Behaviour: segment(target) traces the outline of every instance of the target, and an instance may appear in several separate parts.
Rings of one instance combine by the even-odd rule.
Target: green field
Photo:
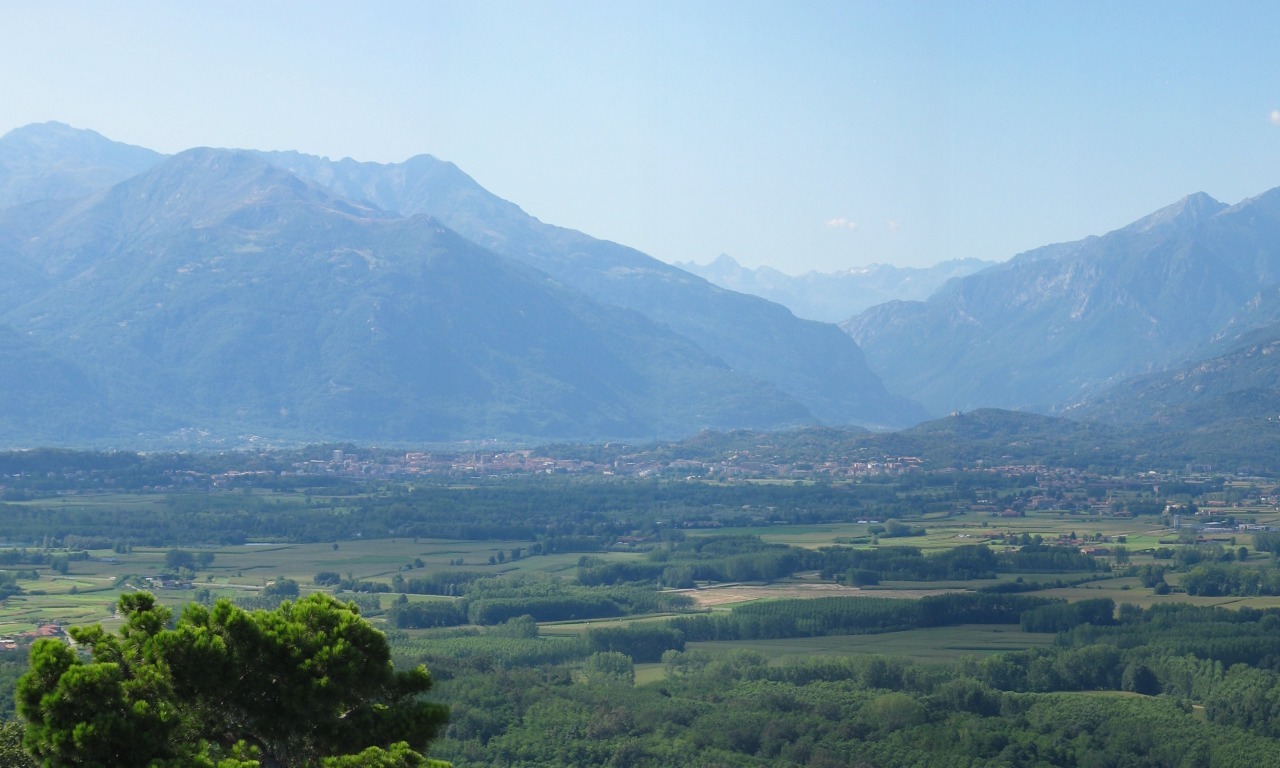
[[[398,572],[406,577],[434,571],[457,570],[499,575],[534,573],[573,576],[580,556],[575,553],[523,558],[489,566],[488,558],[500,551],[508,553],[514,548],[527,546],[528,542],[386,539],[346,541],[334,548],[332,544],[280,544],[195,548],[215,555],[211,568],[199,571],[191,589],[155,589],[162,603],[178,608],[191,600],[195,588],[209,587],[217,596],[253,595],[279,576],[298,580],[305,592],[315,589],[311,582],[319,571],[331,571],[360,580],[389,582]],[[113,607],[121,591],[130,588],[116,586],[118,578],[155,576],[163,570],[168,549],[138,547],[126,555],[106,550],[90,551],[92,559],[71,562],[69,572],[61,575],[44,566],[36,566],[40,579],[20,582],[26,593],[9,599],[0,610],[0,635],[27,632],[49,622],[84,624],[96,622],[112,623]],[[462,558],[462,566],[449,566],[449,561]],[[412,567],[416,558],[424,562],[421,568]],[[433,599],[424,595],[412,599]]]
[[[942,549],[981,542],[983,534],[1039,535],[1050,541],[1073,532],[1080,536],[1098,534],[1113,539],[1125,537],[1124,545],[1131,551],[1153,548],[1178,536],[1175,529],[1162,526],[1158,518],[1143,517],[1135,518],[1033,511],[1022,517],[1005,518],[986,513],[967,513],[917,518],[903,518],[903,522],[924,527],[928,533],[922,537],[880,538],[878,543],[912,546],[928,549]],[[757,535],[767,542],[813,548],[866,538],[865,546],[870,546],[872,524],[842,523],[827,525],[780,526],[758,526],[699,531],[690,535],[736,534]],[[1268,526],[1280,520],[1273,510],[1230,510],[1237,518]],[[1253,540],[1246,533],[1236,536],[1239,544],[1249,545]]]
[[[1054,634],[1024,633],[1016,626],[995,626],[964,625],[878,634],[813,637],[796,639],[689,643],[685,650],[721,651],[730,650],[745,650],[761,654],[772,663],[779,664],[816,656],[894,655],[928,663],[953,662],[961,658],[1049,645],[1053,644]]]
[[[209,588],[218,596],[253,595],[279,576],[298,580],[304,592],[317,589],[311,582],[318,571],[335,571],[345,578],[389,582],[397,573],[407,578],[431,572],[458,570],[494,575],[535,574],[575,578],[580,553],[567,553],[511,559],[512,550],[528,547],[529,541],[473,541],[401,538],[302,544],[265,543],[192,549],[214,554],[212,566],[197,573],[194,588]],[[123,555],[107,550],[91,552],[92,560],[72,562],[66,575],[38,565],[39,580],[22,582],[26,593],[11,599],[0,609],[0,634],[23,632],[52,621],[75,624],[112,621],[112,608],[122,589],[120,581],[158,575],[163,569],[168,549],[139,547]],[[1177,540],[1178,530],[1162,527],[1158,518],[1119,518],[1100,515],[1032,512],[1023,517],[1004,518],[988,513],[934,514],[903,522],[926,527],[927,535],[879,539],[879,545],[900,545],[936,550],[979,543],[996,534],[1039,536],[1050,542],[1071,534],[1105,539],[1113,548],[1121,537],[1134,565],[1153,562],[1145,551]],[[1143,606],[1173,602],[1227,606],[1278,607],[1280,598],[1189,597],[1185,594],[1155,595],[1132,578],[1111,578],[1104,570],[1094,581],[1070,587],[1047,589],[1037,594],[1074,600],[1102,597]],[[872,547],[871,523],[775,525],[685,531],[688,538],[729,534],[757,535],[766,542],[812,548],[843,544]],[[926,633],[898,652],[925,657],[951,657],[964,648],[992,652],[1011,642],[1040,643],[1036,638],[1013,639],[1015,634],[970,630],[976,636],[958,640],[945,633]],[[751,644],[771,658],[809,655],[884,652],[881,638],[863,637]],[[161,503],[161,497],[144,494],[72,494],[21,504],[39,508],[76,507],[110,509],[140,508]],[[1073,574],[1001,574],[998,579],[949,582],[885,582],[870,590],[975,589],[1008,580],[1043,581],[1078,577]],[[546,634],[567,635],[620,620],[545,625]],[[193,590],[156,590],[161,601],[176,608],[192,599]],[[1233,510],[1234,514],[1268,525],[1278,519],[1273,511]],[[298,493],[254,492],[276,502],[294,505],[307,503]],[[644,553],[601,552],[594,555],[608,561],[644,558]],[[1252,546],[1252,537],[1240,534],[1231,545]],[[816,573],[785,580],[801,583],[818,579]],[[632,617],[621,621],[645,620],[659,617]],[[505,562],[489,563],[502,552]],[[1170,574],[1170,582],[1176,586],[1178,575]],[[439,598],[411,596],[414,601]]]

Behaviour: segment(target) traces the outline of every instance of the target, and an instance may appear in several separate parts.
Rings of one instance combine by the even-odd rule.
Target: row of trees
[[[1018,549],[999,553],[984,545],[961,546],[929,554],[914,546],[884,546],[871,549],[842,546],[823,547],[817,550],[764,542],[757,536],[702,536],[684,541],[673,541],[651,551],[646,559],[618,562],[587,556],[580,559],[577,575],[580,584],[600,585],[642,582],[677,588],[693,587],[697,581],[774,581],[800,571],[818,570],[826,579],[840,579],[859,586],[878,583],[882,580],[923,581],[993,579],[1000,573],[1093,573],[1101,567],[1096,559],[1072,547],[1030,543]]]
[[[463,625],[496,625],[526,615],[539,622],[604,618],[649,613],[688,610],[693,603],[688,596],[674,593],[663,593],[637,586],[594,587],[581,585],[561,579],[514,576],[468,580],[461,597],[457,600],[430,602],[395,602],[388,612],[388,623],[400,629]]]

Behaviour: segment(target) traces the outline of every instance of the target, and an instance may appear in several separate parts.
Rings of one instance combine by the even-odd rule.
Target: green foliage
[[[262,596],[270,598],[293,598],[298,596],[300,592],[300,586],[296,580],[283,577],[279,577],[266,585],[262,591]]]
[[[370,747],[358,754],[325,758],[320,761],[320,768],[448,768],[448,762],[427,759],[411,749],[407,743],[399,742],[386,749],[378,747]]]
[[[654,612],[687,610],[691,604],[689,596],[670,593],[658,593],[651,589],[634,586],[593,587],[580,585],[559,578],[509,577],[480,579],[470,578],[453,582],[441,578],[439,585],[449,585],[449,591],[460,584],[467,584],[463,598],[457,601],[395,603],[389,612],[388,619],[396,628],[420,628],[453,626],[461,624],[497,625],[526,615],[536,622],[611,617]]]
[[[620,653],[637,662],[655,662],[660,660],[667,651],[684,651],[684,634],[678,629],[659,625],[652,622],[634,622],[626,626],[590,628],[583,637],[588,651],[600,653]]]
[[[660,683],[631,687],[618,680],[588,673],[583,684],[556,670],[516,669],[457,676],[445,684],[457,705],[454,725],[436,749],[461,767],[496,765],[628,765],[636,767],[874,765],[886,768],[1004,766],[1093,766],[1273,765],[1280,759],[1280,744],[1265,734],[1224,721],[1206,720],[1172,697],[1117,697],[1056,693],[1009,693],[978,679],[983,663],[971,662],[967,668],[929,668],[882,657],[810,659],[775,667],[750,653],[668,653],[669,676]],[[1079,649],[1060,658],[1062,668],[1108,659],[1105,651]],[[1245,717],[1248,708],[1242,702],[1229,717]],[[592,662],[622,668],[623,658]]]
[[[242,757],[280,766],[305,766],[327,756],[351,754],[367,747],[388,747],[403,741],[420,751],[448,718],[446,709],[418,698],[432,686],[424,667],[401,673],[392,669],[387,641],[351,607],[319,593],[269,612],[248,613],[222,600],[211,607],[189,604],[173,629],[166,629],[171,615],[147,592],[122,595],[119,607],[126,620],[119,635],[108,634],[99,626],[72,629],[73,638],[91,652],[87,662],[60,641],[42,640],[32,646],[30,671],[18,682],[18,711],[28,724],[25,744],[50,765],[145,766],[156,760],[185,765],[239,765]]]
[[[443,627],[467,624],[467,614],[465,606],[458,602],[448,601],[433,601],[431,602],[409,602],[393,604],[387,614],[387,621],[394,627],[401,629]]]
[[[773,639],[835,635],[883,633],[917,628],[971,624],[1015,624],[1025,612],[1052,603],[1049,599],[1013,594],[979,593],[953,593],[914,599],[840,597],[767,601],[736,606],[729,612],[676,618],[666,622],[667,626],[680,630],[686,641]]]
[[[567,663],[581,659],[585,655],[583,642],[576,638],[550,637],[516,637],[490,633],[481,634],[475,627],[458,630],[450,630],[448,635],[432,635],[418,640],[398,643],[397,651],[411,658],[428,663],[437,669],[462,667],[487,673],[497,670]]]
[[[23,747],[23,741],[25,730],[21,723],[11,720],[2,720],[0,724],[0,764],[8,768],[37,768],[38,764]]]
[[[195,569],[195,560],[194,555],[190,552],[179,549],[171,549],[166,553],[165,564],[166,568],[175,570],[179,568]]]
[[[468,586],[486,575],[476,572],[442,571],[408,579],[397,573],[392,580],[391,591],[413,594],[424,594],[454,596],[464,594]]]
[[[17,582],[17,574],[9,572],[0,572],[0,602],[10,597],[23,593],[22,587]]]
[[[623,653],[612,651],[595,652],[587,658],[584,667],[589,682],[610,684],[617,683],[633,684],[635,679],[634,665],[631,657]]]
[[[1115,602],[1109,598],[1101,598],[1068,603],[1057,603],[1043,606],[1026,611],[1021,615],[1020,623],[1024,632],[1048,632],[1055,633],[1070,630],[1082,624],[1109,625],[1114,622]]]
[[[1190,595],[1215,596],[1229,595],[1234,596],[1280,595],[1280,570],[1273,568],[1259,568],[1219,562],[1199,565],[1190,568],[1182,582],[1183,589]]]

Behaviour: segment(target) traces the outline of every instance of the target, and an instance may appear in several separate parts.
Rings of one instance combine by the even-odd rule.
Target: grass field
[[[799,639],[687,643],[686,651],[719,652],[741,650],[758,653],[774,665],[782,665],[816,657],[851,657],[869,655],[905,657],[921,663],[950,664],[967,657],[979,657],[997,653],[1052,645],[1054,634],[1022,632],[1018,626],[963,625],[954,627],[924,629],[878,634],[803,638]],[[662,681],[667,675],[665,665],[660,663],[635,664],[636,684]]]
[[[1153,548],[1177,536],[1178,531],[1162,525],[1159,518],[1147,517],[1132,518],[1033,511],[1022,517],[1001,518],[987,513],[965,513],[903,520],[909,524],[923,526],[927,535],[892,539],[880,538],[879,545],[897,544],[930,549],[943,549],[961,545],[979,543],[984,535],[1010,533],[1017,535],[1041,536],[1050,541],[1074,532],[1079,536],[1098,534],[1113,540],[1123,536],[1125,546],[1132,551]],[[757,535],[767,542],[814,548],[840,543],[871,546],[871,523],[842,523],[829,525],[765,526],[719,529],[713,532],[697,532],[690,535],[734,534]],[[1229,512],[1238,518],[1268,525],[1280,522],[1280,518],[1271,510],[1233,510]],[[1237,536],[1239,544],[1249,545],[1253,542],[1247,534]]]
[[[686,650],[722,651],[727,650],[747,650],[761,654],[773,663],[780,664],[815,656],[891,655],[907,657],[922,662],[952,662],[967,656],[978,656],[1053,644],[1054,634],[1024,633],[1016,626],[964,625],[953,627],[932,628],[879,634],[817,637],[796,639],[687,643]]]

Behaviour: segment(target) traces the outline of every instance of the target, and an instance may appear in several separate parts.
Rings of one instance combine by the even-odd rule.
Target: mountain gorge
[[[197,148],[169,158],[152,154],[148,169],[111,186],[87,172],[82,183],[99,189],[86,197],[29,200],[0,211],[0,263],[13,278],[1,289],[0,351],[6,358],[0,436],[12,442],[57,442],[60,436],[107,441],[224,440],[245,434],[296,440],[454,441],[468,439],[596,439],[677,436],[705,428],[771,428],[816,422],[903,423],[919,410],[889,395],[866,367],[855,344],[834,327],[800,321],[777,305],[724,291],[632,250],[540,223],[487,193],[450,165],[430,159],[380,169],[408,180],[418,202],[390,209],[390,200],[308,180],[254,153]],[[434,214],[422,213],[426,201],[457,224],[488,235],[479,243]],[[36,184],[43,152],[24,165],[26,184]],[[736,365],[753,348],[771,364]],[[45,146],[67,136],[63,126],[55,126]],[[504,241],[525,260],[494,251]]]
[[[878,264],[831,273],[809,272],[794,277],[767,266],[750,269],[744,267],[730,256],[723,254],[709,264],[681,263],[676,265],[723,288],[760,297],[787,307],[799,317],[825,322],[842,322],[876,305],[895,300],[925,301],[950,279],[975,273],[995,263],[976,259],[961,259],[941,262],[926,268]]]

